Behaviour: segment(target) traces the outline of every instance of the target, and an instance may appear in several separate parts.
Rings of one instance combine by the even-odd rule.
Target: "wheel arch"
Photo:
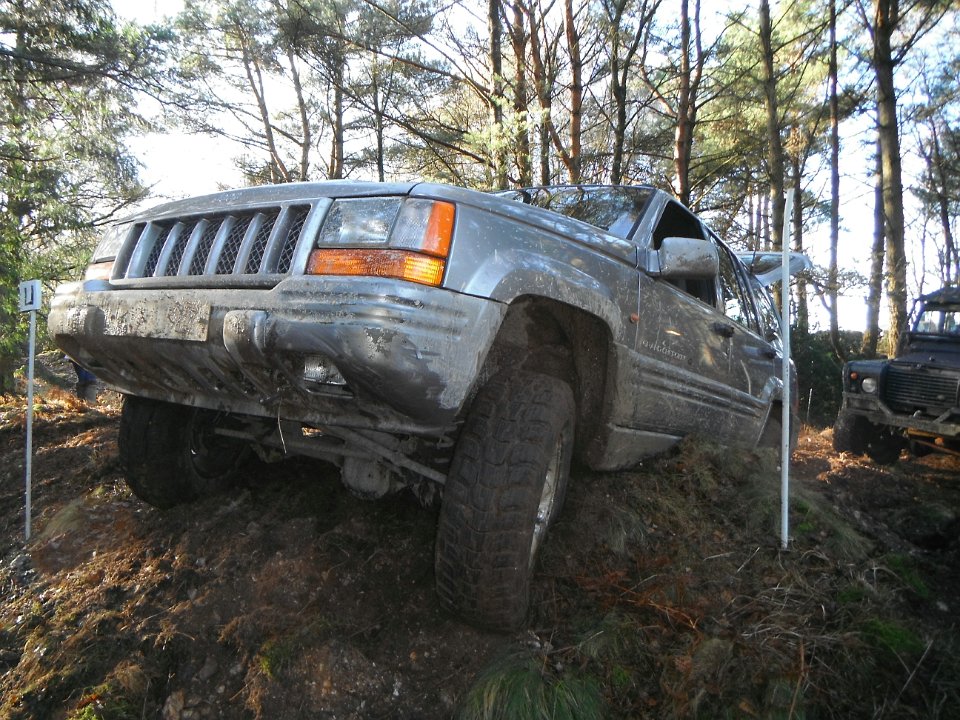
[[[573,391],[577,409],[576,453],[580,455],[600,429],[604,418],[609,412],[610,379],[615,377],[616,354],[610,329],[602,319],[586,311],[556,300],[539,296],[519,296],[510,306],[484,363],[477,389],[497,373],[510,369],[528,370],[554,376],[569,383]]]

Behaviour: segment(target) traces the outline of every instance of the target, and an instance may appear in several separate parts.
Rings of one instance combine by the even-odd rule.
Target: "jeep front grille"
[[[960,385],[956,376],[945,374],[911,366],[890,365],[886,372],[883,385],[883,400],[892,409],[898,412],[907,412],[912,413],[919,410],[931,415],[939,415],[944,411],[956,406]]]
[[[151,277],[288,274],[306,257],[314,238],[303,237],[311,205],[291,205],[177,218],[167,218],[134,224],[116,260],[113,277],[129,279]]]

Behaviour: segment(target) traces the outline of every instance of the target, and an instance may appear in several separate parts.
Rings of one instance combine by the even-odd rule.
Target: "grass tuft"
[[[554,720],[599,720],[608,716],[598,681],[593,676],[551,663],[549,657],[530,651],[520,651],[496,661],[485,670],[467,693],[456,716],[458,720],[540,720],[547,718]]]

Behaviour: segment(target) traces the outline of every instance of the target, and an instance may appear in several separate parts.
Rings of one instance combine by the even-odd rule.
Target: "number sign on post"
[[[27,376],[26,441],[25,476],[26,497],[25,502],[25,538],[28,542],[31,534],[32,470],[32,435],[33,413],[34,367],[36,326],[36,312],[41,306],[41,284],[39,280],[22,281],[19,286],[19,311],[30,313],[28,370]]]

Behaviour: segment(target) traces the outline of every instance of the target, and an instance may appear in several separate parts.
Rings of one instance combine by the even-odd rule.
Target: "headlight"
[[[394,197],[381,198],[343,199],[334,201],[327,215],[318,242],[319,246],[334,245],[341,247],[385,245],[402,202],[402,198]]]
[[[131,226],[126,223],[110,226],[105,232],[93,253],[91,263],[97,263],[115,259],[126,236]]]
[[[358,198],[335,200],[329,212],[308,263],[307,273],[321,275],[349,275],[391,277],[433,286],[441,284],[454,229],[455,206],[450,203],[423,199],[379,198]]]
[[[877,382],[876,378],[870,377],[865,377],[861,382],[861,388],[864,393],[872,394],[877,391]]]
[[[114,262],[132,226],[128,223],[121,223],[108,227],[94,251],[90,263],[84,272],[84,280],[109,280],[113,272]]]

